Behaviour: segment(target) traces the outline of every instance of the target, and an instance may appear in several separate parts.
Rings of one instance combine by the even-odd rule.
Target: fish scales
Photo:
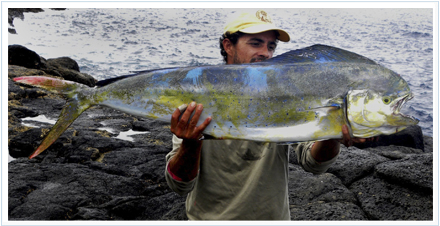
[[[104,105],[134,115],[170,122],[172,114],[178,106],[194,101],[205,105],[199,124],[209,116],[213,117],[210,124],[203,132],[217,139],[239,139],[270,142],[290,142],[342,138],[341,126],[348,123],[355,136],[368,137],[380,134],[389,134],[403,129],[409,125],[416,124],[418,121],[397,111],[412,95],[406,82],[396,73],[361,56],[338,48],[320,45],[314,46],[289,52],[263,62],[250,64],[205,66],[152,70],[138,73],[134,76],[125,76],[119,80],[113,80],[107,85],[93,89],[77,84],[65,82],[65,86],[82,93],[83,97],[69,102],[82,106],[84,110],[93,105]],[[16,79],[19,82],[36,85],[35,82]],[[63,120],[72,121],[76,118]],[[384,102],[389,99],[389,103]]]
[[[128,111],[128,113],[144,116],[152,116],[165,121],[170,121],[170,116],[177,106],[193,101],[204,104],[207,108],[202,115],[202,119],[212,115],[214,123],[204,131],[208,134],[223,138],[245,139],[250,138],[261,141],[295,141],[300,135],[291,133],[287,136],[277,133],[278,128],[290,128],[293,132],[298,131],[295,127],[301,127],[307,123],[314,122],[323,124],[328,128],[340,127],[344,122],[342,113],[336,113],[332,114],[317,112],[310,110],[329,105],[328,102],[336,98],[342,99],[350,85],[355,84],[359,87],[372,87],[390,80],[385,76],[374,79],[361,79],[367,77],[372,78],[382,69],[379,65],[363,64],[352,64],[341,62],[330,62],[318,64],[306,63],[277,66],[268,65],[250,66],[210,66],[199,68],[187,68],[177,69],[164,73],[160,71],[152,72],[127,79],[115,84],[111,84],[104,88],[103,93],[113,89],[114,94],[108,95],[108,101],[103,101],[101,104],[122,110],[131,109],[135,106],[141,106],[140,111]],[[137,93],[135,101],[125,95],[120,95],[121,90],[126,90],[130,93]],[[139,80],[144,81],[143,77],[151,77],[156,79],[139,84]],[[338,133],[328,135],[338,137]],[[304,134],[304,130],[299,131]]]

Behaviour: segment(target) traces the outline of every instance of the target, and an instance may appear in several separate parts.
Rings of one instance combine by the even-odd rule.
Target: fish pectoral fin
[[[327,112],[328,111],[337,110],[341,109],[341,105],[339,104],[333,103],[335,104],[328,105],[330,106],[325,106],[313,108],[308,109],[307,111],[323,111]]]

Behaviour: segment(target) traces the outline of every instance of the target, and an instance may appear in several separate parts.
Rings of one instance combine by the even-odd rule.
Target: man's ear
[[[228,56],[232,56],[233,52],[234,45],[232,43],[228,38],[226,38],[222,41],[223,47]]]

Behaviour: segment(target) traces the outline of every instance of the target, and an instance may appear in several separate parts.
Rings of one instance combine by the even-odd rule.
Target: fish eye
[[[391,103],[392,99],[391,97],[383,97],[382,99],[383,103],[387,105]]]

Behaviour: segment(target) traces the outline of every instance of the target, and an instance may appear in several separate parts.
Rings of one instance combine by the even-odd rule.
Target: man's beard
[[[250,62],[251,63],[256,62],[263,61],[267,59],[267,57],[260,56],[262,57],[252,58]]]
[[[240,62],[237,56],[237,52],[235,52],[233,60],[233,64],[242,64],[241,60]]]

